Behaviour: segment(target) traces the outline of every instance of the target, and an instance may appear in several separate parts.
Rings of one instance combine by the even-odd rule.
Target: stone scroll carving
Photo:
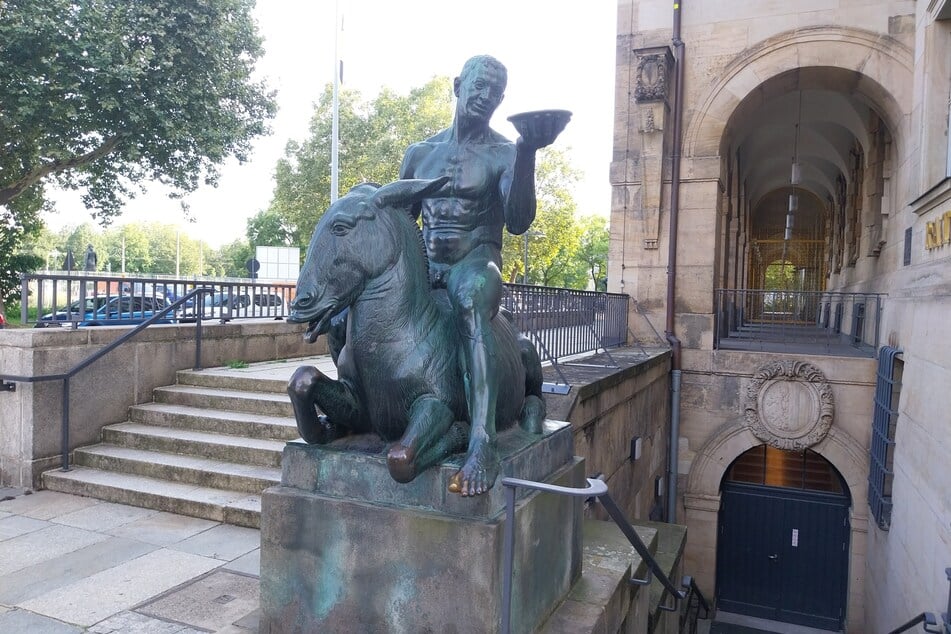
[[[637,61],[636,81],[634,89],[634,97],[637,102],[662,101],[666,100],[669,93],[670,83],[669,78],[672,65],[672,56],[666,47],[635,50],[635,54]]]
[[[753,376],[747,389],[745,412],[747,424],[754,435],[768,445],[785,450],[801,450],[814,446],[823,440],[829,432],[834,416],[834,400],[832,390],[821,370],[812,364],[805,362],[782,360],[763,365]]]

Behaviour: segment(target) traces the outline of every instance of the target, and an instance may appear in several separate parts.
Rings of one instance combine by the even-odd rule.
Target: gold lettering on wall
[[[946,211],[940,219],[932,222],[927,222],[925,228],[925,249],[930,250],[950,244],[951,244],[951,211]]]

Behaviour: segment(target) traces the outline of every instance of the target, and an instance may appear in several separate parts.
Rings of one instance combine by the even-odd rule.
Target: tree
[[[210,253],[206,259],[206,267],[210,275],[233,277],[248,277],[248,272],[245,267],[246,263],[253,255],[253,250],[246,240],[240,239],[223,246],[219,249]]]
[[[579,223],[583,230],[577,255],[580,264],[584,266],[593,289],[599,291],[606,291],[606,280],[607,264],[610,236],[606,218],[598,215],[593,215],[582,218]]]
[[[534,237],[529,233],[528,252],[529,283],[551,286],[584,287],[584,280],[579,278],[575,256],[582,231],[575,220],[576,204],[571,193],[571,185],[579,179],[578,171],[572,168],[564,151],[550,147],[539,151],[537,160],[536,177],[537,211],[531,230],[542,234]],[[503,280],[521,282],[524,271],[524,236],[514,236],[505,232],[503,239]]]
[[[249,243],[255,246],[288,246],[292,244],[294,236],[294,230],[279,213],[270,209],[259,213],[248,219],[246,233]]]
[[[245,161],[252,139],[267,132],[265,121],[274,116],[275,102],[263,83],[250,78],[256,61],[263,52],[251,13],[254,0],[152,0],[143,3],[120,0],[6,0],[0,4],[0,204],[24,227],[30,223],[20,216],[43,201],[43,185],[49,178],[68,188],[84,190],[83,202],[105,223],[119,212],[125,199],[135,194],[132,185],[158,179],[178,194],[193,191],[201,180],[215,184],[218,166],[229,156]],[[12,204],[25,196],[30,205]]]
[[[452,87],[449,78],[436,78],[402,97],[385,88],[372,102],[363,103],[359,92],[343,90],[339,96],[339,187],[341,195],[357,184],[367,181],[383,184],[396,179],[403,154],[409,145],[431,136],[452,122]],[[332,89],[328,86],[320,98],[310,123],[309,137],[304,142],[290,141],[275,169],[275,189],[269,208],[250,220],[248,238],[254,244],[261,244],[251,232],[269,224],[268,214],[274,214],[288,231],[289,246],[298,246],[305,250],[316,223],[330,204],[331,165]]]

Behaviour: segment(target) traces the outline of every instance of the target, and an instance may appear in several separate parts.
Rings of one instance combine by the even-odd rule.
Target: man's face
[[[504,74],[491,66],[480,65],[456,79],[457,115],[488,121],[504,97],[505,83]]]

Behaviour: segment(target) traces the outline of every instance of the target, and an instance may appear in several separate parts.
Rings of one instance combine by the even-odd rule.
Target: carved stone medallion
[[[772,362],[761,367],[753,376],[747,389],[745,412],[747,424],[754,435],[768,445],[785,450],[801,450],[816,445],[824,439],[831,426],[834,414],[834,402],[832,390],[821,370],[809,363],[785,360]]]
[[[636,81],[634,89],[634,97],[637,102],[660,101],[667,99],[669,87],[669,73],[672,63],[672,58],[667,47],[659,48],[642,49],[635,51],[637,62]]]

